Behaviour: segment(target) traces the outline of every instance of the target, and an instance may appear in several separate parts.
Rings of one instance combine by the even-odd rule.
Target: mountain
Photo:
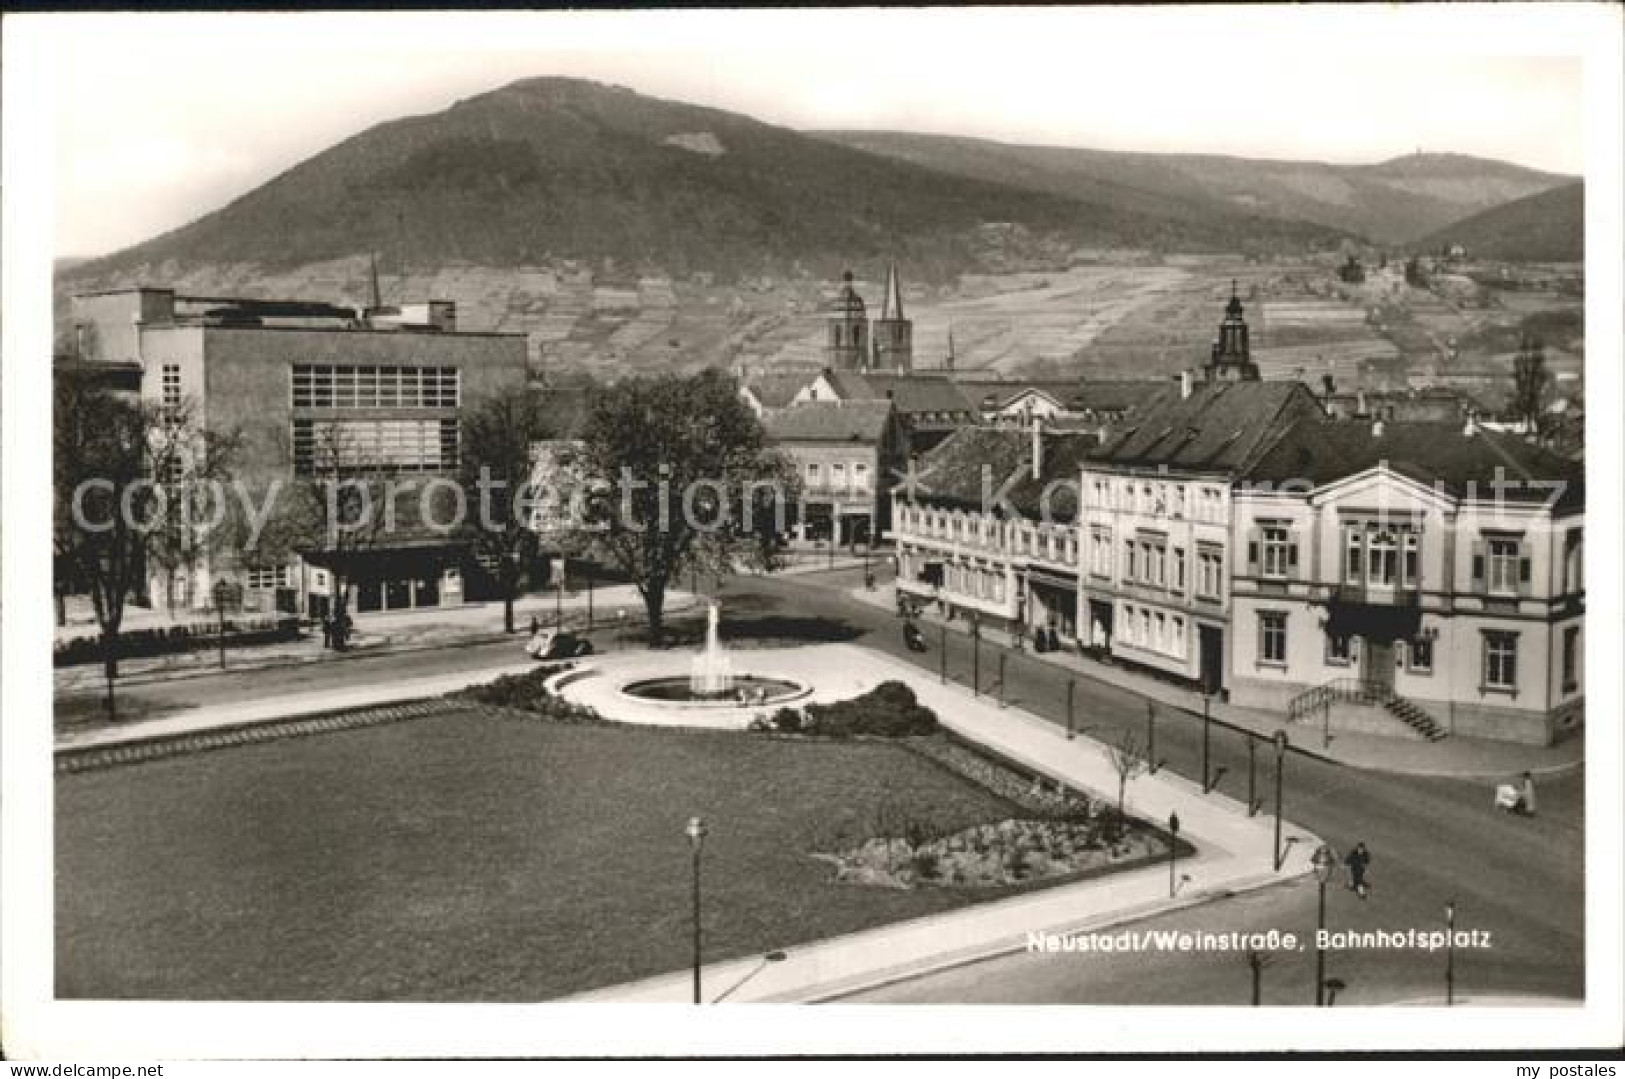
[[[1584,261],[1584,183],[1577,182],[1509,202],[1452,224],[1416,242],[1418,250],[1432,251],[1455,244],[1461,244],[1471,258],[1513,261],[1554,262]]]
[[[1215,155],[1141,153],[1009,144],[973,138],[876,131],[827,131],[814,134],[831,142],[967,178],[1006,184],[1042,193],[1083,198],[1104,198],[1109,191],[1130,189],[1143,198],[1158,196],[1196,215],[1242,211],[1271,218],[1306,222],[1359,235],[1382,244],[1416,240],[1450,223],[1503,203],[1568,183],[1574,179],[1501,162],[1457,154],[1414,154],[1373,165],[1338,165],[1314,162],[1264,160]]]
[[[461,263],[497,267],[583,261],[594,267],[682,276],[700,270],[727,277],[799,272],[829,278],[852,263],[897,257],[918,280],[945,280],[964,270],[1061,263],[1078,247],[1130,246],[1188,250],[1236,250],[1244,243],[1297,251],[1338,241],[1334,229],[1259,217],[1244,209],[1215,210],[1105,182],[1065,192],[953,174],[848,147],[727,112],[644,96],[628,90],[575,79],[538,77],[462,101],[441,112],[383,123],[341,142],[192,224],[71,271],[76,279],[212,264],[253,264],[272,270],[378,252],[381,260],[413,268]]]

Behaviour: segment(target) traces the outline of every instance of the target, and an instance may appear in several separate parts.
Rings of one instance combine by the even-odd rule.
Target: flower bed
[[[119,658],[135,658],[214,648],[219,646],[221,628],[219,621],[201,621],[129,630],[120,633],[117,648]],[[227,648],[234,648],[297,640],[300,634],[298,617],[286,616],[227,619],[224,624]],[[103,649],[100,636],[83,636],[58,642],[53,649],[53,666],[65,666],[102,661]]]

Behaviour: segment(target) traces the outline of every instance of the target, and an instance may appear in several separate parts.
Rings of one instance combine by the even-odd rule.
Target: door
[[[1218,692],[1223,682],[1223,631],[1215,626],[1199,625],[1200,680],[1204,693],[1213,694]]]
[[[1387,693],[1392,692],[1394,680],[1394,645],[1392,641],[1366,640],[1363,653],[1362,678],[1380,691]]]

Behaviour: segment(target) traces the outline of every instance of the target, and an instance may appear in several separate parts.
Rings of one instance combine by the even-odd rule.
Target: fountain
[[[715,603],[709,605],[707,629],[702,650],[692,657],[687,678],[675,673],[627,681],[619,687],[619,692],[626,697],[677,708],[704,708],[758,706],[777,704],[807,696],[812,690],[797,680],[754,673],[734,673],[732,657],[719,640],[720,609]],[[662,667],[665,661],[655,660]]]
[[[719,637],[719,606],[713,602],[709,606],[707,631],[703,649],[692,661],[690,681],[690,690],[696,698],[714,697],[726,694],[733,686],[734,680],[730,658],[721,645]]]

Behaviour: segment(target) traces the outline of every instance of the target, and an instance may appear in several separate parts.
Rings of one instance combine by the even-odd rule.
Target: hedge
[[[220,623],[216,621],[200,621],[124,631],[118,637],[118,655],[120,659],[150,656],[216,648],[219,644]],[[299,638],[299,619],[291,614],[282,616],[229,619],[225,621],[227,648],[291,641]],[[104,656],[100,635],[56,642],[53,660],[55,667],[100,662]]]

